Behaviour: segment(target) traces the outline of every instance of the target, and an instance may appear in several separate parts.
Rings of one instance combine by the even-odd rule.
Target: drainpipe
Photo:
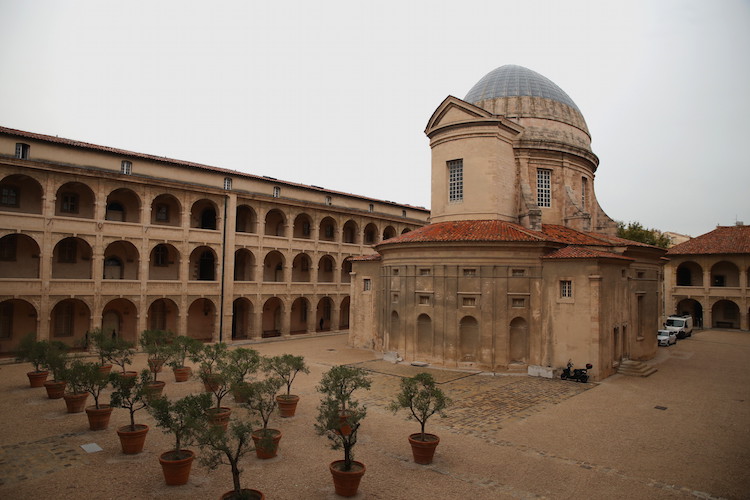
[[[222,263],[221,274],[220,295],[219,312],[220,316],[219,333],[219,341],[223,342],[223,317],[225,286],[225,274],[226,252],[227,226],[227,221],[228,213],[227,215],[228,203],[228,195],[225,195],[224,206],[223,231],[222,236]]]

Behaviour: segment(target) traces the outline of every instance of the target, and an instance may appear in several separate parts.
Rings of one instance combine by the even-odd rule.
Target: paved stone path
[[[0,485],[11,485],[18,482],[40,477],[66,468],[70,468],[83,463],[89,463],[86,459],[86,452],[81,449],[69,439],[80,435],[83,433],[70,433],[57,436],[53,436],[29,442],[22,442],[0,446]]]

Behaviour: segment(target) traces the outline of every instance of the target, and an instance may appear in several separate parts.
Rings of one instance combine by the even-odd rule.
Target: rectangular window
[[[420,295],[419,298],[419,304],[422,305],[430,305],[430,296],[428,295]]]
[[[121,163],[121,173],[125,175],[131,175],[132,173],[132,162],[123,160]]]
[[[398,268],[394,268],[392,271],[392,275],[395,276],[399,275],[399,270]]]
[[[403,218],[407,217],[407,213],[406,210],[402,210],[402,217],[405,217]]]
[[[327,238],[333,238],[334,236],[334,226],[329,224],[330,225],[326,225],[324,231],[326,239]]]
[[[463,270],[463,273],[464,277],[475,277],[476,275],[476,269],[472,268],[467,268]]]
[[[332,204],[332,197],[330,196],[326,196],[325,199],[325,203],[327,206],[331,206]]]
[[[545,169],[537,169],[537,204],[541,207],[551,207],[551,170]]]
[[[0,303],[0,339],[9,339],[12,337],[13,317],[13,304],[9,301],[5,301],[7,302]]]
[[[0,206],[18,208],[20,198],[19,193],[19,189],[14,186],[3,186],[0,189]]]
[[[370,212],[374,212],[374,204],[369,204],[368,211]]]
[[[155,216],[155,220],[158,222],[169,222],[169,209],[168,205],[164,204],[157,204],[155,208],[156,209]]]
[[[69,337],[73,336],[73,331],[74,311],[73,304],[69,303],[58,304],[56,308],[56,312],[54,324],[55,327],[54,332],[54,337]]]
[[[512,269],[512,276],[515,277],[521,277],[525,276],[525,269]]]
[[[16,158],[21,159],[28,159],[30,151],[30,145],[21,143],[16,143],[15,154]]]
[[[393,303],[397,303],[399,299],[399,297],[398,293],[393,293],[392,297],[392,301]]]
[[[232,188],[232,179],[227,177],[228,178],[224,178],[224,190],[231,190]]]
[[[17,237],[15,234],[11,234],[4,237],[0,240],[0,261],[16,261],[17,247]]]
[[[421,268],[419,271],[420,276],[430,276],[431,274],[431,269],[427,268]]]
[[[452,160],[447,162],[449,173],[449,202],[461,202],[463,199],[463,159],[458,159],[456,160]]]
[[[154,262],[155,266],[162,267],[168,267],[168,247],[164,245],[158,245],[154,251]]]
[[[77,214],[79,210],[79,199],[77,194],[73,193],[62,193],[61,213],[66,213]]]
[[[572,298],[572,281],[568,280],[560,280],[560,298]]]
[[[280,196],[281,188],[277,186],[276,185],[273,189],[273,197],[275,198],[279,198]]]
[[[586,208],[587,184],[588,180],[586,177],[582,177],[581,190],[581,206],[582,210],[583,210],[587,209]]]
[[[311,234],[311,227],[309,222],[305,221],[302,225],[302,232],[303,236],[309,237]]]
[[[58,263],[75,263],[77,255],[77,244],[76,240],[72,238],[68,238],[60,242],[58,249]]]
[[[364,291],[370,291],[371,289],[371,280],[369,279],[364,279],[363,282],[363,287]]]
[[[476,298],[474,297],[463,297],[462,302],[463,306],[468,307],[475,307],[476,305]]]
[[[512,301],[512,307],[517,308],[523,308],[525,305],[525,299],[523,298],[513,298]]]

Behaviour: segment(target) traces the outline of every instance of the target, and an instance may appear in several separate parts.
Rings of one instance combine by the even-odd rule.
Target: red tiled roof
[[[378,261],[382,260],[382,256],[379,254],[369,254],[371,255],[367,255],[353,256],[348,258],[348,260],[353,261],[363,262],[364,261]]]
[[[496,220],[467,220],[463,221],[454,221],[435,223],[427,225],[383,242],[383,244],[414,242],[541,242],[549,240],[542,233],[527,229],[517,224]]]
[[[402,206],[421,211],[430,212],[425,208],[362,196],[354,194],[327,189],[316,186],[308,185],[226,169],[182,160],[178,160],[165,157],[141,153],[64,138],[19,130],[0,126],[0,133],[41,141],[59,144],[82,149],[87,149],[124,156],[130,158],[137,158],[191,168],[199,169],[234,176],[260,180],[322,192],[349,197],[379,202],[391,205]]]
[[[561,225],[543,224],[542,232],[557,241],[573,245],[608,246],[635,246],[657,248],[651,245],[621,238],[616,236],[611,236],[599,233],[587,232],[582,232]]]
[[[617,259],[629,261],[634,261],[635,259],[622,256],[614,253],[595,250],[579,246],[567,246],[550,253],[543,257],[545,259],[581,259],[602,258]]]
[[[710,232],[697,237],[680,244],[676,245],[668,250],[667,256],[674,255],[709,254],[743,254],[750,253],[750,226],[720,226]]]

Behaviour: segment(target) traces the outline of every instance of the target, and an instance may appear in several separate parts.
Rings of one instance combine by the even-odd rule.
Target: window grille
[[[537,169],[537,204],[541,207],[551,207],[551,170],[545,169]]]
[[[458,159],[456,160],[452,160],[447,162],[449,173],[449,202],[461,202],[463,199],[463,159]]]

